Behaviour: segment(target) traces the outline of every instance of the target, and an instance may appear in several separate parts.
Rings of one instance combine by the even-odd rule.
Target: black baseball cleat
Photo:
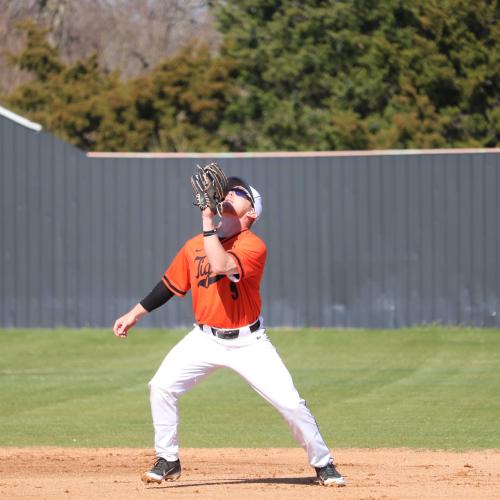
[[[172,480],[177,480],[181,475],[181,468],[180,461],[178,460],[170,462],[165,459],[160,457],[155,463],[152,469],[142,474],[141,478],[144,483],[156,483],[160,484],[163,480],[168,481]]]
[[[336,468],[334,463],[330,461],[330,463],[323,467],[316,468],[317,479],[318,483],[324,486],[345,486],[346,482],[344,478]]]

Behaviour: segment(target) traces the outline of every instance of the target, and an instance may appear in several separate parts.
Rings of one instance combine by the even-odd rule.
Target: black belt
[[[213,335],[225,340],[238,338],[240,333],[240,329],[225,330],[212,327],[208,327],[211,329]],[[256,331],[260,328],[260,318],[256,322],[249,326],[249,329],[252,333]],[[203,329],[204,324],[199,324],[199,328]]]

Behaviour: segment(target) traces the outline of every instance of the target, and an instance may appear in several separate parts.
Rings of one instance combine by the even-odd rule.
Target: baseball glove
[[[209,207],[214,214],[222,215],[222,203],[226,195],[228,183],[226,176],[217,163],[211,163],[203,167],[197,165],[198,173],[191,175],[191,183],[194,199],[193,205],[198,207],[203,210]]]

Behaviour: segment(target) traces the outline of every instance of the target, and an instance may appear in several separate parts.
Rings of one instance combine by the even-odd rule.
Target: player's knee
[[[153,379],[148,384],[150,392],[150,399],[162,399],[177,400],[179,396],[176,392],[173,387],[166,383],[159,383]]]

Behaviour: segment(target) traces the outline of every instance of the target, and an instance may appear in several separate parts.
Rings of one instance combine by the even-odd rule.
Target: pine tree
[[[394,0],[318,0],[292,1],[247,0],[242,2],[213,2],[224,38],[224,53],[239,62],[238,82],[242,89],[237,99],[227,108],[225,129],[233,129],[234,139],[227,137],[233,149],[318,149],[347,149],[470,146],[494,146],[499,143],[500,73],[500,31],[498,2],[489,0],[421,0],[411,3]]]
[[[26,47],[18,54],[11,57],[12,62],[21,68],[31,72],[35,79],[17,88],[7,99],[8,104],[18,111],[41,123],[47,129],[54,132],[61,138],[83,149],[91,149],[96,143],[96,136],[95,132],[99,125],[100,117],[96,109],[96,103],[101,93],[110,91],[117,86],[116,75],[107,75],[99,67],[96,54],[70,65],[63,63],[56,51],[46,40],[46,31],[28,21],[19,26],[26,31],[27,39]]]
[[[189,151],[226,150],[227,146],[219,129],[228,102],[235,92],[232,81],[234,63],[227,58],[212,56],[207,47],[189,46],[172,58],[166,60],[140,78],[126,82],[121,81],[119,72],[107,73],[100,67],[96,54],[72,64],[65,64],[45,37],[48,33],[30,22],[21,26],[27,33],[27,45],[19,54],[10,56],[12,63],[32,73],[33,80],[17,88],[7,99],[8,104],[19,112],[38,122],[61,138],[85,150],[106,151]]]

